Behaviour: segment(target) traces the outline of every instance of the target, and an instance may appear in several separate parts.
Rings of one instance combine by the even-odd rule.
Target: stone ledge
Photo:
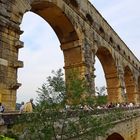
[[[79,63],[72,64],[68,65],[66,65],[62,68],[67,69],[75,68],[79,67],[86,66],[86,63],[85,62],[81,62]]]
[[[0,65],[7,66],[8,66],[8,61],[4,59],[0,58]]]
[[[8,65],[11,67],[18,68],[22,68],[24,64],[23,65],[23,61],[18,61],[20,60],[14,62]]]
[[[19,40],[18,40],[16,41],[15,42],[15,46],[18,50],[19,49],[24,47],[24,42],[23,42]]]
[[[9,85],[9,89],[17,90],[22,84],[20,83],[13,83]]]

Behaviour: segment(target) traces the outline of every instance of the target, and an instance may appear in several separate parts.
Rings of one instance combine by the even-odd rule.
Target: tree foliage
[[[38,88],[37,93],[38,93],[38,97],[37,100],[38,104],[41,104],[45,102],[49,104],[54,103],[58,103],[62,102],[65,96],[66,88],[63,76],[65,74],[63,74],[61,69],[57,70],[56,72],[54,71],[52,71],[53,76],[51,76],[47,77],[47,81],[44,83],[43,84],[41,88]]]
[[[97,96],[102,96],[106,94],[106,87],[104,86],[100,86],[102,87],[95,87],[96,92]]]
[[[104,86],[100,86],[102,87],[97,87],[95,88],[96,92],[96,104],[99,105],[103,105],[107,104],[107,98],[106,87]]]
[[[67,90],[67,94],[66,98],[67,98],[71,105],[76,106],[80,104],[86,103],[85,102],[85,101],[89,94],[88,92],[89,88],[87,85],[87,82],[85,78],[84,77],[80,77],[79,73],[77,73],[79,72],[75,70],[71,70],[70,72],[69,70],[68,76],[68,80],[66,84]]]
[[[33,113],[29,114],[24,114],[17,120],[16,125],[12,128],[12,132],[18,139],[23,140],[36,140],[34,139],[41,140],[71,140],[69,139],[76,140],[94,140],[97,136],[101,136],[105,134],[107,130],[113,126],[110,122],[116,120],[112,112],[100,116],[96,110],[94,112],[90,111],[85,111],[82,109],[76,107],[83,103],[90,104],[92,100],[89,100],[90,96],[86,97],[84,95],[88,93],[88,88],[85,79],[79,78],[75,72],[71,73],[69,79],[67,87],[63,78],[62,69],[55,72],[53,70],[53,76],[49,76],[46,81],[42,86],[42,87],[37,90],[38,94],[38,100],[37,98],[38,103]],[[69,95],[72,100],[71,105],[70,103],[71,108],[67,109],[65,107],[66,103]]]

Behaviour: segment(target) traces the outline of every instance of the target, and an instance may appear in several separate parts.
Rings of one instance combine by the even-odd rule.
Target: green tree
[[[90,112],[89,112],[82,110],[76,108],[79,103],[81,104],[82,102],[87,103],[89,98],[82,98],[82,97],[85,93],[88,94],[88,88],[85,79],[79,78],[77,73],[74,72],[69,75],[69,79],[67,87],[66,88],[65,83],[63,77],[62,70],[59,70],[56,72],[53,71],[53,76],[49,76],[46,81],[42,86],[42,87],[38,89],[38,100],[37,98],[38,103],[36,108],[33,113],[29,114],[25,114],[21,115],[21,116],[16,124],[18,124],[14,127],[13,127],[12,131],[16,137],[21,140],[32,140],[36,139],[41,140],[53,140],[51,139],[58,140],[67,140],[74,139],[78,140],[86,139],[93,140],[98,136],[104,135],[108,129],[112,127],[111,121],[115,120],[116,118],[111,112],[107,114],[103,115],[94,115],[99,112],[93,112],[93,115],[91,110]],[[70,96],[74,102],[73,101],[74,106],[73,110],[69,110],[65,109],[65,105],[67,97],[67,92],[70,92]],[[23,129],[21,131],[21,127],[22,125]]]
[[[104,86],[100,87],[97,87],[95,88],[96,92],[96,104],[99,105],[103,105],[107,104],[107,98],[106,87]]]
[[[50,103],[58,103],[62,102],[65,96],[66,90],[66,88],[63,76],[64,74],[62,73],[62,69],[57,70],[56,72],[54,71],[52,71],[53,76],[51,76],[47,77],[47,81],[44,83],[43,84],[41,88],[38,88],[37,92],[38,94],[37,102],[40,104],[45,103],[43,102]]]
[[[89,93],[89,87],[86,85],[88,85],[87,82],[85,78],[80,76],[78,72],[79,71],[74,70],[70,70],[72,71],[69,71],[68,75],[68,79],[66,87],[68,88],[66,88],[67,90],[67,94],[66,98],[69,100],[71,105],[76,106],[80,104],[82,104],[86,103],[87,96],[88,98],[90,94]]]
[[[95,87],[96,92],[97,96],[102,96],[106,94],[106,87],[104,86],[100,86],[102,87]]]

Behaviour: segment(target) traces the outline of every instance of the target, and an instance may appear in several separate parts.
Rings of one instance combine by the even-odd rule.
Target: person
[[[21,102],[20,112],[21,114],[24,110],[24,102]]]
[[[31,100],[32,108],[33,109],[35,109],[35,104],[33,102],[33,98],[29,99]]]
[[[33,98],[31,98],[30,101],[25,104],[24,107],[23,111],[26,112],[31,112],[29,113],[33,112],[33,110],[35,106],[33,103]]]
[[[5,109],[4,108],[4,107],[0,101],[0,113],[3,113]]]
[[[85,104],[83,108],[84,111],[90,111],[89,107],[87,107],[89,106]]]

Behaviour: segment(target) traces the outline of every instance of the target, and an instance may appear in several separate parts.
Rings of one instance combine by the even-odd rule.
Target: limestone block
[[[14,60],[16,61],[13,61],[9,62],[9,66],[17,69],[18,68],[22,68],[24,64],[23,65],[23,61],[18,60],[18,61],[14,59],[16,59],[14,56],[13,59]],[[12,57],[11,56],[11,58],[12,58]],[[13,72],[12,71],[12,73],[13,73]]]
[[[14,61],[13,67],[16,68],[22,68],[23,66],[23,61],[16,61],[15,63]]]
[[[12,83],[11,85],[10,83],[9,89],[17,90],[21,85],[21,83]]]
[[[0,3],[0,8],[1,6],[0,10],[0,14],[4,16],[5,17],[9,17],[9,13],[7,11],[6,5],[2,3]]]
[[[8,61],[4,59],[0,58],[0,65],[7,66],[8,66]]]
[[[18,40],[16,41],[15,42],[15,46],[17,49],[25,47],[24,46],[24,42]]]

